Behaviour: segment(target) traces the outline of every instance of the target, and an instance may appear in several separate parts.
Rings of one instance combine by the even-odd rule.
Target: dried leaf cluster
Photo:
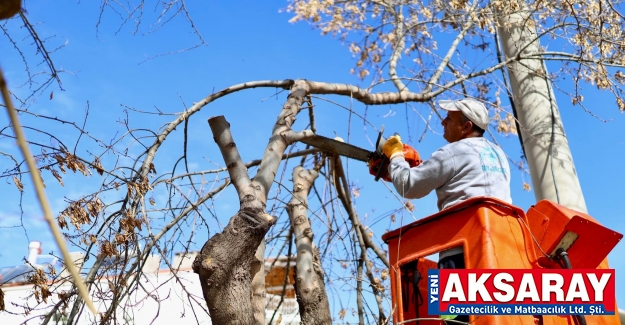
[[[100,245],[100,256],[107,257],[112,257],[114,256],[119,257],[120,253],[119,252],[116,248],[114,244],[109,241],[102,241]]]
[[[48,285],[49,279],[45,273],[42,269],[36,268],[28,277],[29,282],[33,284],[33,292],[37,302],[47,302],[47,298],[52,295],[50,289]]]
[[[82,159],[71,153],[64,147],[62,147],[58,150],[56,150],[52,153],[47,153],[43,147],[42,149],[42,153],[37,159],[41,170],[49,170],[62,187],[64,184],[62,174],[66,174],[68,169],[74,173],[78,172],[85,176],[91,176],[92,174],[89,166],[84,163]]]
[[[121,231],[115,235],[115,243],[120,244],[120,243],[131,242],[135,240],[136,230],[141,231],[142,227],[143,220],[136,218],[127,210],[124,214],[123,218],[120,219],[120,225]]]
[[[136,182],[130,181],[126,183],[127,187],[128,195],[128,197],[133,198],[140,198],[144,196],[148,191],[152,189],[147,178],[148,177],[143,177],[140,182]]]
[[[91,224],[93,218],[97,218],[104,206],[103,202],[96,196],[92,196],[91,198],[82,198],[76,201],[70,201],[69,206],[60,213],[57,219],[59,227],[69,229],[66,219],[67,217],[74,227],[79,230],[81,226]]]
[[[498,29],[511,27],[510,20],[503,20],[499,17],[529,17],[522,22],[527,27],[535,30],[535,38],[543,47],[542,53],[530,53],[521,49],[517,58],[542,58],[551,64],[561,64],[549,76],[552,80],[568,77],[574,81],[573,91],[568,93],[576,104],[584,99],[580,94],[582,81],[614,94],[616,107],[624,111],[622,86],[625,81],[621,69],[625,64],[625,44],[622,40],[625,27],[625,16],[620,12],[621,2],[605,0],[503,1],[431,0],[368,1],[364,0],[332,1],[310,0],[291,0],[286,10],[292,14],[291,22],[307,21],[322,32],[339,38],[348,45],[348,49],[357,60],[352,72],[363,79],[370,78],[373,84],[391,81],[400,92],[405,88],[417,92],[425,92],[452,85],[460,93],[482,99],[495,105],[498,98],[494,93],[506,88],[506,84],[483,76],[495,74],[505,66],[490,70],[488,68],[505,59],[498,49]],[[504,119],[504,124],[497,125],[501,132],[509,132],[511,124]],[[438,48],[441,43],[448,44],[453,41],[451,47]],[[467,61],[478,56],[478,61]]]

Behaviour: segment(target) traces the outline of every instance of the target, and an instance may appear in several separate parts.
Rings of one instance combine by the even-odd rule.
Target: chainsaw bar
[[[367,162],[369,157],[372,152],[356,146],[329,138],[318,135],[313,135],[315,136],[305,138],[300,141],[311,146],[319,149],[323,151],[335,154],[362,161]]]

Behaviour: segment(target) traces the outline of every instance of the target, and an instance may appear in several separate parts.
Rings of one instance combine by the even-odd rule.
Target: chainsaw
[[[382,148],[387,139],[383,137],[384,127],[383,125],[379,132],[376,142],[376,151],[371,151],[349,144],[339,140],[316,135],[300,140],[302,142],[325,152],[332,154],[336,154],[364,162],[368,164],[370,174],[375,176],[375,181],[378,181],[380,178],[388,182],[391,182],[388,172],[389,158],[382,153]],[[407,144],[403,144],[403,154],[410,167],[417,167],[422,161],[418,153],[414,148]]]

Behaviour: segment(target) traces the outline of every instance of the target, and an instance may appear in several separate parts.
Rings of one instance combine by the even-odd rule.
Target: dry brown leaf
[[[155,169],[155,167],[153,163],[150,163],[149,172],[149,173],[153,173],[155,174],[157,173]]]
[[[109,241],[103,241],[100,246],[100,254],[106,257],[117,256],[118,258],[119,254],[114,245]]]
[[[128,241],[128,236],[123,234],[116,234],[115,237],[115,243],[116,243],[120,244]]]
[[[94,159],[93,163],[92,163],[95,168],[97,173],[101,176],[103,175],[104,170],[101,164],[99,157],[96,156]]]
[[[68,226],[68,225],[64,217],[63,218],[63,214],[62,214],[57,217],[57,222],[60,228],[62,229],[64,228],[69,229]]]
[[[58,154],[55,154],[54,157],[57,161],[59,168],[63,173],[67,173],[66,172],[64,165],[65,167],[65,161],[64,157]]]
[[[16,186],[20,192],[23,192],[23,185],[20,180],[16,177],[14,175],[13,180]]]
[[[62,186],[64,186],[64,184],[62,180],[62,178],[58,172],[54,169],[50,169],[50,170],[53,175],[57,180],[60,184]]]
[[[56,274],[56,270],[54,266],[55,265],[49,264],[48,265],[48,273],[52,276],[54,277]]]
[[[62,224],[66,225],[64,218],[65,217],[69,218],[71,223],[78,229],[80,229],[81,225],[90,224],[93,218],[97,217],[104,206],[101,200],[97,197],[94,197],[88,201],[85,197],[79,200],[71,202],[67,208],[60,213],[58,218],[59,226]]]
[[[62,309],[64,309],[68,307],[68,301],[71,296],[68,292],[64,291],[59,292],[61,293],[57,293],[57,296],[59,300],[63,302],[63,306]]]
[[[48,279],[46,275],[42,269],[36,269],[33,273],[28,276],[29,282],[33,284],[33,289],[36,300],[39,302],[44,301],[42,302],[47,303],[47,298],[52,295],[49,289],[48,284]]]
[[[625,101],[622,100],[624,99],[618,98],[617,99],[617,105],[619,109],[621,112],[625,112]]]
[[[135,224],[136,228],[140,229],[138,230],[141,231],[142,231],[142,220],[137,218],[135,218]]]
[[[59,155],[59,153],[55,154],[54,158],[55,158],[58,164],[59,169],[64,173],[66,173],[65,167],[66,167],[74,172],[81,172],[85,176],[91,175],[91,172],[81,160],[77,157],[71,153],[66,151],[62,151]]]
[[[86,207],[89,213],[92,217],[97,217],[102,209],[103,208],[103,204],[101,200],[97,197],[86,203]]]

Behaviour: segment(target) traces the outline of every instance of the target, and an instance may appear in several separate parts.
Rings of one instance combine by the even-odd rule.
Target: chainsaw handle
[[[382,152],[382,158],[381,162],[380,167],[376,173],[374,180],[377,182],[381,177],[383,173],[384,168],[389,162],[390,158],[385,155]],[[376,142],[376,150],[378,150],[380,139],[381,141],[383,130],[384,132],[384,125],[383,125],[380,131],[378,138]],[[395,131],[394,136],[398,136],[400,135],[396,132]]]
[[[374,179],[377,183],[381,177],[383,173],[384,167],[388,162],[389,160],[389,158],[384,155],[383,154],[382,159],[380,165],[380,167],[377,172]]]

